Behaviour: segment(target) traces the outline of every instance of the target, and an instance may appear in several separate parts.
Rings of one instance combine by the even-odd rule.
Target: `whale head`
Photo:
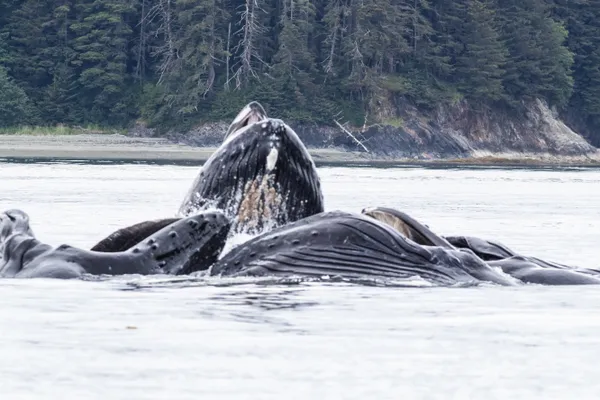
[[[24,255],[34,246],[38,243],[29,224],[29,218],[28,214],[21,210],[15,209],[11,209],[0,213],[0,276],[12,276],[22,268]]]
[[[188,216],[202,210],[214,208],[223,210],[233,223],[232,232],[255,234],[324,211],[324,206],[320,180],[313,160],[302,142],[294,131],[280,119],[266,118],[243,127],[228,137],[203,166],[180,206],[178,216]]]
[[[230,125],[225,135],[224,139],[226,139],[231,135],[237,132],[243,128],[252,124],[260,121],[268,117],[262,105],[255,101],[253,101],[246,105],[238,114],[234,119]]]
[[[127,251],[134,254],[143,254],[155,262],[157,267],[166,273],[180,275],[206,270],[216,261],[224,248],[231,224],[228,218],[221,211],[206,211],[189,217],[180,219],[149,236]]]
[[[17,233],[21,233],[34,236],[30,226],[30,220],[28,214],[21,210],[17,209],[11,209],[5,211],[0,214],[0,242],[2,242],[11,235]]]

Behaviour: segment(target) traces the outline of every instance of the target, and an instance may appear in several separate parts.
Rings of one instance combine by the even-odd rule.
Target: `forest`
[[[150,126],[185,128],[204,121],[232,118],[248,100],[259,100],[274,117],[331,125],[334,115],[361,124],[382,98],[404,98],[425,109],[465,99],[473,109],[501,107],[519,113],[524,103],[539,97],[585,132],[594,145],[600,145],[600,0],[77,0],[0,0],[0,126],[7,127],[26,124],[51,125],[91,125],[125,127],[142,120]]]

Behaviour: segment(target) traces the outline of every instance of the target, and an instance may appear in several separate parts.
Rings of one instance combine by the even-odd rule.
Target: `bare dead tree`
[[[328,56],[324,59],[323,63],[325,64],[324,71],[327,75],[333,72],[334,60],[338,38],[339,31],[341,28],[342,18],[342,14],[340,0],[334,0],[333,9],[329,12],[333,12],[334,18],[332,25],[329,28],[329,33],[325,41],[329,43],[329,51]]]
[[[212,0],[211,12],[212,12],[211,18],[209,18],[210,25],[209,28],[209,51],[206,68],[207,68],[207,75],[204,86],[204,91],[202,96],[205,97],[212,90],[214,83],[216,74],[215,72],[216,50],[217,32],[216,34],[217,8],[216,0]]]
[[[236,52],[241,49],[239,65],[230,79],[235,79],[236,83],[236,88],[240,88],[250,77],[254,77],[258,79],[258,75],[255,70],[253,63],[253,58],[264,63],[260,57],[257,47],[256,42],[262,33],[264,33],[264,28],[260,22],[258,16],[258,12],[263,11],[260,7],[257,0],[246,0],[240,13],[240,19],[241,29],[236,32],[236,34],[243,32],[243,38],[234,49]]]
[[[418,7],[418,0],[414,0],[413,9],[413,26],[414,46],[414,54],[416,54],[417,50],[417,38],[418,36],[417,31],[417,27]]]
[[[140,26],[140,33],[138,47],[136,67],[134,74],[139,80],[141,85],[143,85],[143,78],[145,74],[145,69],[146,61],[145,57],[146,41],[146,28],[147,24],[146,7],[146,0],[140,0],[141,4],[141,15],[139,24]]]
[[[355,75],[355,77],[361,80],[364,76],[364,74],[366,67],[363,55],[360,49],[360,46],[357,40],[353,40],[353,49],[351,54],[352,64],[351,75]]]
[[[231,30],[231,21],[228,25],[228,32],[226,48],[226,80],[224,86],[225,86],[225,90],[228,91],[229,89],[229,85],[230,79],[229,77],[230,69],[229,65],[231,56],[230,48]]]
[[[152,8],[148,15],[149,19],[159,18],[161,21],[156,31],[155,35],[159,36],[163,36],[164,44],[158,47],[153,51],[152,55],[160,57],[161,61],[158,67],[159,75],[158,84],[162,83],[167,75],[177,67],[179,57],[175,43],[174,31],[175,31],[173,15],[173,0],[158,0],[156,5]]]
[[[369,152],[368,150],[363,143],[359,140],[346,128],[336,120],[333,121],[341,128],[343,132],[344,132],[349,136],[358,144],[367,152]]]

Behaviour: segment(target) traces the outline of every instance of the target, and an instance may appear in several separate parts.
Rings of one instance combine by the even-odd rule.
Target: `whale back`
[[[500,268],[504,273],[525,283],[549,285],[567,285],[600,284],[600,271],[592,268],[582,268],[545,260],[536,257],[520,255],[499,242],[468,236],[448,236],[447,240],[461,250],[471,251],[492,267]]]
[[[446,236],[445,239],[455,247],[465,249],[469,249],[484,261],[488,261],[499,260],[515,256],[519,255],[518,254],[499,242],[491,241],[469,236]]]
[[[210,270],[210,275],[279,275],[338,276],[356,278],[369,276],[406,279],[419,277],[436,284],[449,285],[458,282],[477,282],[472,272],[481,269],[486,271],[485,277],[499,284],[513,284],[507,277],[491,269],[475,256],[461,254],[459,258],[440,247],[428,248],[407,239],[389,226],[369,217],[333,210],[312,216],[256,237],[232,250],[213,265]]]
[[[249,125],[227,139],[204,164],[183,201],[179,210],[179,216],[187,216],[205,209],[216,208],[224,211],[232,222],[232,232],[259,233],[321,212],[325,209],[320,180],[314,163],[309,153],[294,131],[280,120],[274,119],[266,119],[259,122]]]
[[[549,285],[572,285],[595,284],[600,284],[600,272],[592,269],[576,268],[565,266],[561,264],[550,263],[534,258],[517,256],[487,262],[492,266],[501,268],[506,273],[526,283]]]

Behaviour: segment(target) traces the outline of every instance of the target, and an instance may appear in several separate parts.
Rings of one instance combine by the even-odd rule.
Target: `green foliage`
[[[572,71],[573,69],[574,90],[569,102],[570,111],[586,122],[589,130],[592,134],[590,138],[596,146],[600,146],[600,20],[598,16],[600,5],[599,0],[571,0],[567,3],[563,0],[554,0],[552,9],[554,18],[563,25],[568,34],[567,41],[569,50],[574,54]]]
[[[74,68],[76,76],[76,88],[81,94],[78,99],[84,111],[84,120],[97,123],[126,123],[129,116],[130,103],[127,91],[130,81],[130,77],[127,73],[128,54],[127,50],[128,44],[131,39],[132,29],[126,22],[128,16],[133,10],[128,0],[84,0],[75,4],[76,14],[74,21],[68,26],[75,36],[72,42],[74,53],[70,63]]]
[[[334,115],[340,114],[340,118],[348,120],[354,118],[357,112],[356,107],[348,106],[348,102],[333,99],[326,95],[317,96],[302,107],[297,107],[297,94],[293,92],[294,82],[286,81],[269,81],[257,83],[247,89],[218,93],[212,102],[211,112],[206,117],[210,119],[232,119],[244,105],[253,100],[259,101],[265,108],[268,114],[275,115],[282,119],[304,122],[311,122],[325,124],[332,124]],[[323,92],[330,93],[335,93],[335,89],[329,88]],[[357,110],[362,114],[362,110]]]
[[[407,84],[405,94],[405,96],[414,102],[418,106],[427,109],[432,109],[441,104],[453,104],[461,95],[455,85],[449,83],[426,73],[426,71],[418,70],[412,70],[406,74],[406,80]]]
[[[0,67],[0,127],[12,126],[27,123],[33,120],[34,111],[26,94],[7,74],[4,68]]]
[[[399,128],[403,127],[404,123],[403,119],[401,118],[392,118],[382,121],[383,126],[384,125],[389,125],[394,127]]]
[[[9,63],[10,62],[9,55],[7,48],[6,38],[8,37],[8,33],[6,32],[1,32],[0,30],[0,65],[5,65]]]
[[[475,106],[510,105],[519,110],[524,99],[542,98],[561,109],[568,108],[591,125],[600,123],[600,0],[589,0],[233,0],[0,0],[0,66],[5,67],[0,78],[5,91],[1,92],[2,124],[38,123],[45,126],[102,124],[123,128],[140,118],[153,127],[184,129],[203,121],[233,118],[242,106],[252,100],[260,101],[271,115],[290,120],[331,125],[336,120],[361,125],[366,115],[377,115],[375,108],[382,98],[406,97],[420,107],[432,109],[441,104],[451,104],[464,98]]]
[[[178,28],[178,34],[172,40],[173,52],[177,53],[177,58],[172,57],[171,53],[165,53],[161,61],[162,69],[168,72],[164,80],[164,84],[168,93],[165,93],[166,107],[170,108],[170,113],[177,118],[191,116],[208,107],[202,105],[206,98],[213,90],[216,77],[216,70],[226,55],[224,35],[230,16],[224,5],[222,0],[207,1],[179,0],[177,9],[171,14]]]
[[[468,0],[463,3],[459,2],[453,3],[453,14],[461,23],[455,24],[454,32],[459,44],[455,48],[453,56],[455,61],[456,83],[459,90],[476,103],[480,101],[494,101],[500,99],[503,95],[504,89],[502,83],[508,52],[496,29],[497,23],[494,13],[489,2],[485,0]]]
[[[499,11],[502,27],[502,36],[506,42],[509,52],[509,61],[505,65],[504,85],[507,100],[514,103],[516,100],[540,97],[560,106],[564,105],[571,95],[573,83],[570,73],[570,68],[573,61],[572,55],[564,45],[566,31],[555,21],[550,17],[549,9],[544,0],[504,0],[499,3]]]
[[[159,125],[161,120],[165,117],[164,113],[166,109],[162,107],[162,101],[165,95],[163,86],[150,83],[143,85],[139,99],[138,107],[140,111],[139,112],[141,119],[145,121],[149,124],[155,126]]]
[[[378,86],[395,94],[403,95],[409,92],[411,86],[411,82],[406,78],[408,77],[401,75],[383,74],[379,77]]]

